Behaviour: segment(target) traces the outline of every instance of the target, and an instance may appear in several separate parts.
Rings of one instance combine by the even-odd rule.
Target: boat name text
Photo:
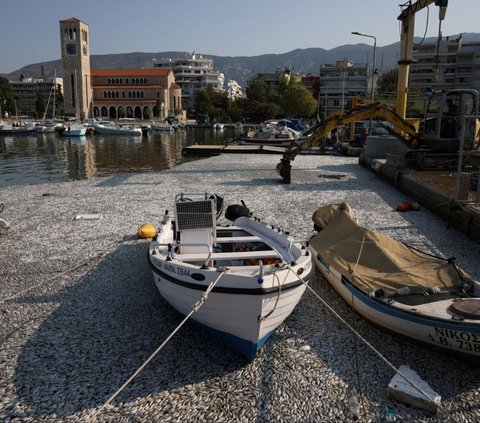
[[[165,271],[179,275],[183,276],[187,276],[190,277],[190,271],[187,269],[180,268],[168,263],[162,263],[161,265]]]
[[[438,345],[468,351],[480,352],[480,334],[462,332],[454,330],[448,329],[439,328],[435,328],[435,335],[431,334],[427,335],[430,341]]]

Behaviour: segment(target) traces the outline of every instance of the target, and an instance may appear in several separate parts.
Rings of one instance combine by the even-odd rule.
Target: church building
[[[182,115],[182,95],[180,86],[175,83],[174,73],[169,69],[90,69],[90,50],[89,29],[87,24],[75,18],[60,21],[60,28],[63,72],[65,113],[83,119],[89,117],[115,119],[126,118],[163,120],[168,115]]]

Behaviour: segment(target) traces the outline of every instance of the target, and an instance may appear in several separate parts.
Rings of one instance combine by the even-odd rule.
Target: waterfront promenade
[[[0,422],[79,422],[88,420],[180,323],[181,319],[157,293],[146,259],[148,241],[135,239],[136,230],[143,222],[158,223],[166,208],[172,211],[174,195],[180,192],[212,192],[223,196],[227,205],[243,200],[259,218],[291,232],[297,240],[307,240],[313,233],[312,213],[319,205],[347,200],[362,225],[444,257],[457,256],[457,263],[474,277],[480,278],[478,245],[427,210],[403,213],[393,211],[406,196],[358,164],[358,157],[298,156],[292,164],[292,185],[283,185],[275,171],[279,155],[224,155],[186,163],[167,171],[152,173],[126,173],[104,178],[52,184],[0,187],[0,201],[6,205],[1,217],[13,223],[9,231],[0,232],[0,339]],[[348,400],[354,393],[360,401],[360,421],[382,422],[387,418],[411,422],[480,421],[480,369],[383,333],[354,314],[318,274],[311,286],[343,317],[397,367],[407,364],[442,396],[442,410],[438,416],[388,400],[387,386],[394,372],[358,340],[307,290],[298,306],[251,363],[188,323],[114,402],[99,413],[94,422],[351,422]],[[74,220],[78,214],[101,213],[100,220]],[[358,368],[354,364],[357,350]]]

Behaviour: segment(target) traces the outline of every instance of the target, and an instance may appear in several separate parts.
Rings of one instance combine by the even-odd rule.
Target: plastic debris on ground
[[[405,365],[402,365],[389,383],[387,393],[389,398],[435,413],[437,413],[441,400],[441,396],[436,392],[423,380],[419,376],[416,372]],[[409,382],[410,380],[415,386],[415,387]]]
[[[102,218],[102,214],[94,213],[90,213],[92,214],[79,214],[73,219],[76,220],[97,220]]]

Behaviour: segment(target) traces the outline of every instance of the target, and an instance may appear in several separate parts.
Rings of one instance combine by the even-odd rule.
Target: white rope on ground
[[[289,270],[297,276],[300,280],[328,310],[344,324],[348,329],[352,331],[355,336],[359,339],[393,370],[401,376],[413,387],[427,398],[433,402],[436,402],[426,392],[419,387],[399,370],[371,344],[359,333],[345,320],[317,293],[313,289],[301,276],[297,274],[291,266],[287,266]],[[441,406],[441,404],[436,403],[438,407],[441,411],[445,411],[444,407]],[[450,416],[453,420],[453,421],[457,422],[459,421]]]
[[[39,283],[17,293],[9,297],[0,300],[0,304],[3,304],[8,301],[16,298],[32,290],[53,280],[67,273],[69,273],[87,264],[93,260],[98,258],[102,255],[104,255],[110,252],[110,248],[112,245],[120,243],[124,241],[124,239],[120,240],[116,240],[109,244],[102,250],[94,256],[89,258],[82,262],[70,268],[58,273],[51,277]]]
[[[202,307],[208,298],[209,294],[227,270],[222,270],[217,279],[210,283],[206,290],[198,301],[192,306],[192,310],[185,317],[181,322],[162,343],[144,362],[111,397],[96,410],[88,420],[93,421],[107,405],[108,405],[122,392],[149,363],[164,347],[188,320],[190,317]]]

